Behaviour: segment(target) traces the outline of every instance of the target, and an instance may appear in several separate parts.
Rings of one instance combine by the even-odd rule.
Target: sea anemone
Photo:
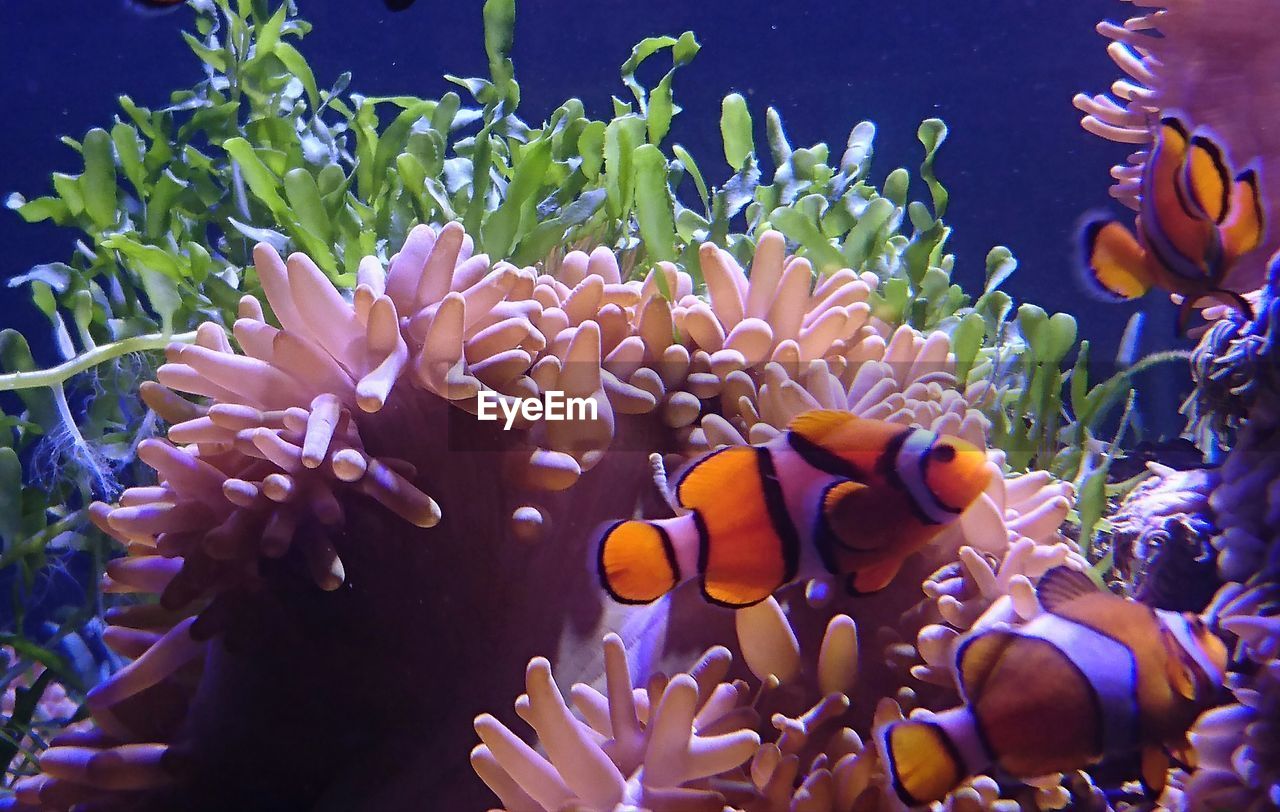
[[[1280,333],[1280,252],[1270,260],[1265,284],[1258,290],[1255,303],[1257,316],[1251,321],[1224,319],[1214,322],[1200,339],[1193,353],[1191,366],[1195,389],[1181,409],[1188,419],[1188,431],[1204,449],[1230,448],[1235,442],[1235,435],[1256,405],[1261,416],[1268,420],[1277,419],[1275,403],[1280,402],[1280,374],[1275,363],[1275,343]]]
[[[19,787],[22,804],[60,810],[86,798],[161,809],[202,792],[208,803],[258,808],[354,797],[363,785],[357,765],[399,746],[428,755],[438,743],[414,741],[415,719],[444,731],[492,702],[514,663],[558,646],[557,669],[572,673],[593,667],[574,642],[602,627],[663,623],[655,610],[605,610],[585,563],[588,538],[599,521],[629,514],[655,493],[646,457],[657,451],[681,462],[709,446],[708,433],[730,427],[742,438],[785,425],[793,395],[977,436],[986,424],[947,373],[949,343],[941,332],[926,336],[872,317],[867,301],[876,277],[839,270],[815,286],[808,260],[788,256],[777,231],[759,236],[750,278],[727,251],[708,244],[699,251],[709,297],[695,296],[690,275],[662,262],[643,280],[625,280],[611,250],[568,251],[549,274],[472,254],[471,241],[458,224],[415,227],[388,266],[368,256],[349,299],[302,253],[284,260],[264,244],[254,250],[255,270],[266,301],[245,296],[230,338],[212,323],[201,326],[192,345],[176,345],[141,396],[169,426],[168,437],[141,443],[138,455],[157,471],[157,484],[129,489],[117,505],[93,505],[92,520],[127,550],[107,569],[107,591],[159,595],[158,604],[121,605],[109,613],[108,643],[134,662],[90,692],[95,731],[56,742],[44,775]],[[479,392],[505,402],[555,389],[596,403],[595,419],[533,424],[517,416],[512,432],[476,419]],[[323,709],[349,704],[354,690],[363,709],[325,758],[304,745],[326,735]],[[449,769],[444,755],[398,785],[437,786]],[[268,736],[276,745],[250,767],[238,742]],[[729,630],[722,615],[694,606],[680,617],[707,616],[701,631]],[[697,643],[676,634],[665,649],[671,658]],[[420,629],[421,643],[410,646],[392,629]],[[233,788],[218,778],[228,773],[247,776]],[[779,425],[743,417],[756,408]],[[293,698],[286,709],[276,699],[283,685]],[[444,707],[449,691],[470,693]]]
[[[1235,582],[1225,585],[1215,599],[1211,614],[1224,631],[1236,637],[1235,663],[1226,683],[1234,701],[1201,715],[1188,736],[1195,754],[1196,768],[1190,775],[1180,773],[1160,800],[1169,809],[1203,810],[1228,809],[1250,812],[1280,807],[1280,614],[1280,589],[1275,571],[1259,574],[1245,584]]]
[[[1142,12],[1119,25],[1104,20],[1097,31],[1112,41],[1107,52],[1128,77],[1111,85],[1114,96],[1077,94],[1073,102],[1086,114],[1080,123],[1091,133],[1139,148],[1126,162],[1113,168],[1113,196],[1135,210],[1143,164],[1152,141],[1152,127],[1159,115],[1178,113],[1198,127],[1208,128],[1227,149],[1234,166],[1256,163],[1262,178],[1280,178],[1280,75],[1273,67],[1280,61],[1280,44],[1271,34],[1280,24],[1280,6],[1268,0],[1142,0]],[[1239,260],[1229,281],[1234,290],[1249,291],[1258,287],[1265,275],[1265,260],[1280,247],[1280,230],[1270,228],[1262,245]],[[1263,181],[1263,203],[1268,212],[1280,211],[1280,184]]]
[[[373,630],[418,626],[436,650],[474,651],[477,673],[511,642],[515,626],[492,617],[493,591],[504,590],[503,605],[524,606],[521,625],[532,639],[552,640],[568,622],[519,579],[501,571],[499,548],[516,559],[534,557],[526,541],[546,534],[549,504],[598,464],[616,434],[607,388],[627,387],[613,375],[635,342],[601,329],[639,308],[653,284],[622,283],[611,252],[569,255],[560,271],[584,271],[574,285],[472,254],[461,226],[416,227],[386,271],[375,257],[362,262],[356,292],[347,300],[302,253],[283,260],[265,245],[255,251],[256,270],[278,328],[267,322],[262,303],[246,296],[233,332],[239,353],[215,325],[202,325],[194,345],[173,345],[155,383],[143,384],[142,397],[170,426],[168,439],[143,442],[138,455],[158,472],[158,484],[127,490],[118,506],[94,505],[94,522],[125,545],[127,555],[108,566],[107,591],[160,594],[159,603],[113,609],[108,642],[134,662],[92,691],[88,703],[98,727],[93,737],[50,749],[46,774],[20,787],[19,800],[52,809],[122,791],[137,806],[140,792],[172,784],[213,786],[235,756],[214,741],[283,727],[310,738],[297,723],[232,724],[214,709],[220,701],[278,709],[267,685],[278,679],[316,702],[314,725],[363,679],[367,664],[398,657],[405,643]],[[454,405],[475,409],[479,390],[530,396],[552,387],[598,403],[598,417],[531,431],[493,431]],[[435,716],[430,695],[453,681],[429,650],[407,656],[360,720],[370,729],[400,731],[408,718]],[[313,761],[281,756],[277,769],[257,772],[272,791],[241,790],[249,807],[270,808],[290,798],[317,797],[328,783]],[[581,527],[566,521],[555,531],[564,557],[585,556],[585,536],[594,522],[629,511],[638,487],[580,502]],[[542,585],[560,582],[564,614],[577,599],[582,624],[598,613],[585,566],[565,568],[544,555]],[[168,746],[177,738],[198,754],[182,777]],[[659,399],[631,387],[615,397],[625,410],[639,400],[652,412]],[[348,740],[367,753],[375,748],[366,733]],[[456,510],[439,528],[441,508],[430,492]],[[666,307],[662,349],[671,344],[670,314]],[[636,426],[638,447],[659,447]],[[148,799],[162,808],[176,796],[158,793]],[[606,475],[615,487],[629,476],[618,469]],[[452,623],[459,612],[473,616],[469,625]],[[202,396],[201,404],[182,398],[174,390]],[[291,788],[278,775],[303,776]],[[445,588],[461,581],[476,589]]]
[[[849,698],[838,688],[851,686],[856,670],[856,637],[850,650],[847,637],[853,621],[846,617],[831,626],[824,642],[822,679],[830,691],[805,711],[794,716],[774,712],[770,719],[774,740],[763,743],[756,730],[765,709],[774,702],[778,679],[768,679],[753,693],[743,680],[724,681],[733,661],[729,651],[719,646],[708,650],[689,671],[671,677],[634,668],[616,634],[604,638],[604,692],[581,682],[568,691],[575,717],[551,678],[548,661],[536,657],[526,670],[528,693],[516,700],[516,711],[536,731],[544,756],[490,715],[478,716],[474,725],[483,742],[472,751],[472,765],[508,810],[553,810],[567,807],[598,812],[626,809],[768,812],[779,809],[825,812],[850,809],[872,782],[874,755],[850,727],[831,727],[849,707]]]
[[[1215,425],[1234,428],[1230,451],[1212,478],[1216,482],[1207,499],[1215,527],[1210,543],[1217,554],[1218,575],[1226,582],[1206,610],[1206,616],[1236,644],[1226,685],[1235,701],[1203,714],[1189,733],[1196,769],[1178,775],[1161,801],[1170,809],[1204,810],[1219,809],[1262,810],[1280,806],[1280,651],[1280,533],[1280,439],[1280,392],[1275,376],[1280,262],[1272,260],[1257,319],[1232,329],[1212,330],[1202,339],[1198,354],[1213,374],[1198,377],[1195,399],[1206,421],[1218,416]]]
[[[788,589],[754,607],[735,612],[738,649],[767,699],[755,701],[756,714],[740,719],[744,727],[756,718],[762,703],[789,710],[773,714],[773,727],[785,731],[777,745],[763,743],[750,763],[748,782],[730,772],[685,787],[691,793],[715,787],[730,808],[748,810],[795,809],[834,812],[889,802],[874,749],[865,748],[856,729],[868,729],[917,699],[905,681],[953,685],[952,676],[929,680],[926,665],[910,668],[916,649],[902,643],[904,627],[913,636],[923,619],[934,617],[907,588],[853,599],[838,596],[833,584],[818,581]],[[984,556],[968,546],[958,553],[975,578],[940,579],[939,589],[925,591],[965,628],[1011,587],[1035,604],[1030,579],[1068,560],[1080,568],[1086,565],[1061,539],[1060,529],[1075,496],[1071,486],[1042,471],[1008,478],[995,476],[989,491],[957,531],[936,545],[900,579],[906,584],[923,575],[925,561],[953,558],[959,538],[971,538],[984,549],[1007,553],[998,575]],[[869,406],[906,423],[917,423],[912,414],[935,419],[952,414],[951,429],[962,424],[961,414],[978,414],[957,391],[944,335],[920,336],[901,326],[894,334],[903,363],[865,362],[884,384]],[[808,380],[794,381],[772,365],[764,373],[776,377],[755,390],[743,386],[738,413],[705,416],[701,425],[713,446],[768,440],[796,413],[810,407],[853,409],[857,402],[824,362],[813,363]],[[1002,809],[1017,802],[1001,798],[993,779],[979,776],[948,799],[949,809]],[[1043,809],[1060,808],[1072,795],[1061,786],[1062,776],[1050,776],[1030,792]],[[810,731],[826,720],[838,726],[825,746],[801,748],[798,731]],[[859,656],[859,628],[872,630],[873,651],[885,651],[884,660]],[[628,803],[637,803],[642,770],[626,781]],[[936,402],[967,404],[930,415],[920,405]],[[927,365],[937,392],[924,385],[912,390]],[[508,798],[500,778],[487,780],[500,797]],[[589,689],[575,685],[570,695],[576,700]],[[509,763],[501,774],[509,779],[519,768]],[[999,469],[1004,456],[993,451],[992,466]],[[761,410],[753,407],[772,398],[773,406]],[[487,716],[479,718],[479,728],[492,726]],[[969,424],[984,432],[985,418]],[[909,402],[901,392],[909,389],[914,396]],[[483,776],[490,765],[476,765]],[[784,392],[792,408],[782,407]],[[697,730],[682,728],[684,738]],[[591,724],[603,736],[609,731]]]
[[[655,672],[634,681],[621,638],[611,634],[604,639],[605,693],[583,683],[572,686],[572,704],[582,719],[573,716],[552,677],[549,661],[535,657],[526,670],[526,693],[517,700],[516,711],[535,731],[547,755],[536,752],[494,717],[486,714],[475,719],[476,730],[483,742],[472,751],[472,766],[508,809],[557,810],[569,805],[585,810],[612,810],[620,804],[655,809],[698,803],[700,808],[721,809],[725,797],[709,788],[709,779],[735,769],[752,757],[761,740],[751,729],[755,720],[744,683],[724,682],[732,657],[725,648],[710,648],[689,671],[668,678]]]

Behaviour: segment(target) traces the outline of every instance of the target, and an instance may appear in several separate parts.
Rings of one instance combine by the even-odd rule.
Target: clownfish
[[[1189,135],[1186,127],[1175,116],[1162,118],[1150,155],[1146,161],[1140,183],[1140,204],[1135,234],[1116,220],[1096,219],[1086,222],[1081,231],[1084,266],[1089,284],[1114,300],[1136,300],[1155,286],[1183,297],[1177,320],[1177,332],[1182,335],[1195,304],[1206,297],[1219,300],[1253,319],[1252,307],[1240,294],[1223,286],[1236,259],[1262,243],[1265,221],[1255,170],[1249,168],[1233,177],[1221,146],[1204,134]]]
[[[847,575],[850,592],[875,592],[889,584],[906,558],[936,537],[987,488],[992,474],[983,450],[961,439],[832,410],[815,410],[798,415],[781,435],[761,445],[733,446],[714,451],[688,466],[673,489],[674,504],[688,512],[671,519],[619,521],[605,528],[598,546],[597,567],[603,587],[616,602],[635,604],[652,602],[686,581],[697,577],[706,601],[735,609],[758,603],[789,582],[826,573]]]
[[[965,705],[939,713],[918,714],[876,730],[877,745],[897,796],[910,807],[940,800],[968,778],[994,765],[1014,777],[1029,778],[1079,769],[1112,755],[1141,754],[1141,777],[1153,792],[1161,791],[1170,762],[1168,752],[1184,747],[1188,727],[1217,699],[1225,675],[1227,648],[1196,615],[1160,610],[1099,590],[1085,574],[1061,566],[1044,574],[1036,593],[1045,611],[1021,627],[987,627],[963,637],[955,650],[957,680]]]

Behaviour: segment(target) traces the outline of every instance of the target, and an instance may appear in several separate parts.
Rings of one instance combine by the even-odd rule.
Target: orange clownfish
[[[832,410],[815,410],[798,415],[784,432],[766,444],[727,447],[704,456],[686,469],[673,489],[674,503],[688,512],[671,519],[620,521],[606,528],[598,548],[597,568],[604,588],[616,601],[635,604],[652,602],[684,582],[697,576],[704,597],[714,604],[737,608],[759,603],[785,584],[826,573],[847,575],[851,592],[873,592],[888,585],[908,556],[931,541],[987,488],[992,473],[983,450],[961,439]]]
[[[1167,753],[1184,747],[1187,730],[1200,713],[1211,706],[1222,688],[1228,649],[1196,615],[1163,611],[1099,590],[1085,574],[1061,566],[1045,574],[1036,590],[1044,612],[1022,626],[985,628],[963,637],[955,651],[957,680],[965,705],[939,713],[917,714],[876,731],[877,744],[896,794],[910,807],[942,799],[966,779],[994,765],[1014,777],[1029,778],[1080,769],[1107,756],[1140,753],[1142,779],[1154,793],[1162,789],[1170,761]]]
[[[1261,244],[1265,225],[1256,172],[1250,168],[1233,177],[1221,147],[1211,138],[1202,134],[1189,135],[1185,126],[1175,116],[1162,119],[1142,174],[1136,236],[1118,221],[1101,219],[1085,223],[1082,233],[1084,263],[1090,284],[1109,296],[1121,300],[1138,299],[1155,285],[1184,298],[1178,316],[1178,333],[1183,333],[1194,305],[1204,298],[1214,298],[1237,309],[1252,320],[1252,308],[1241,295],[1223,286],[1236,259]]]

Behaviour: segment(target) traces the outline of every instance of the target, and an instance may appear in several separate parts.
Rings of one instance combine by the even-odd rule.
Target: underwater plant
[[[910,199],[910,172],[894,170],[877,190],[868,181],[874,126],[857,124],[840,156],[823,144],[792,148],[775,110],[765,114],[772,175],[766,184],[745,99],[727,96],[719,123],[729,179],[714,187],[685,148],[666,142],[675,107],[671,76],[698,53],[693,34],[642,40],[621,68],[632,101],[616,100],[612,119],[593,120],[571,99],[534,127],[516,116],[520,93],[509,58],[515,3],[484,3],[490,78],[454,80],[469,96],[367,98],[348,91],[348,77],[323,90],[293,43],[308,31],[291,3],[195,0],[198,32],[187,40],[206,68],[206,80],[157,112],[121,99],[126,118],[77,142],[86,166],[80,177],[54,176],[55,196],[11,202],[22,216],[74,225],[87,235],[72,262],[39,268],[24,278],[60,337],[65,364],[38,372],[24,356],[0,382],[28,398],[21,426],[131,427],[113,475],[132,487],[52,492],[27,512],[93,523],[77,531],[111,538],[125,553],[104,565],[103,591],[113,597],[104,640],[130,662],[86,692],[93,727],[60,735],[13,788],[16,808],[220,809],[477,807],[492,800],[463,763],[474,720],[486,748],[472,751],[474,772],[512,809],[634,802],[822,810],[894,803],[869,734],[916,709],[946,709],[957,702],[949,649],[983,617],[1028,620],[1034,580],[1063,564],[1103,582],[1112,565],[1095,540],[1105,522],[1108,466],[1127,435],[1131,396],[1117,432],[1105,422],[1138,371],[1176,356],[1153,356],[1092,387],[1073,317],[1014,302],[999,287],[1017,265],[1007,249],[993,248],[977,299],[951,282],[946,193],[932,167],[947,129],[936,119],[921,124],[923,201]],[[732,614],[680,593],[647,608],[610,603],[586,564],[598,524],[662,509],[666,474],[721,446],[765,443],[818,407],[966,439],[997,473],[970,509],[877,595],[849,596],[829,578],[813,579]],[[976,775],[944,802],[951,808],[1057,807],[1098,795],[1086,776],[1035,776],[1027,786]],[[480,393],[502,405],[556,391],[592,402],[595,415],[558,423],[514,419],[511,432],[479,418]],[[107,392],[136,392],[98,422],[39,411],[92,369]],[[662,53],[672,68],[653,89],[639,83],[636,68]],[[532,722],[545,757],[511,733],[518,717]],[[550,666],[572,691],[582,722],[567,713]],[[529,697],[508,708],[524,670]],[[164,348],[140,370],[124,359]],[[122,415],[146,410],[144,432]],[[75,447],[97,448],[97,429]]]

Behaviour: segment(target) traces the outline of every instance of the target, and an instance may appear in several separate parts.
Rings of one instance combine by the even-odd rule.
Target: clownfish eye
[[[933,446],[930,451],[930,455],[933,460],[942,463],[950,463],[956,458],[957,452],[953,445],[946,443],[940,443]]]

